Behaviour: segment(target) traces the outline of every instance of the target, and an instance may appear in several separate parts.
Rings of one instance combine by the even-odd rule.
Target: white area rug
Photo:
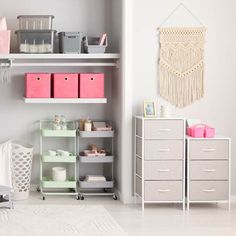
[[[0,236],[72,236],[79,235],[94,236],[102,235],[103,236],[127,235],[110,215],[103,206],[90,206],[82,205],[84,206],[60,205],[18,205],[12,210],[0,208]]]

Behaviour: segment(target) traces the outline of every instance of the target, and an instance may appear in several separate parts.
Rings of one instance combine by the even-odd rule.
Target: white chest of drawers
[[[228,206],[230,210],[230,162],[231,156],[230,152],[231,148],[231,142],[230,138],[223,137],[207,138],[195,138],[187,137],[187,210],[189,208],[190,203],[199,202],[216,202],[223,201],[228,202]]]
[[[151,118],[147,118],[136,116],[135,121],[135,167],[134,186],[135,198],[140,196],[142,203],[142,209],[144,209],[144,203],[166,203],[171,202],[182,203],[183,210],[185,206],[185,119],[171,119]]]

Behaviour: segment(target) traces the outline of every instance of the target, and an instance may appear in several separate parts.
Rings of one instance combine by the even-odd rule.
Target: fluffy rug
[[[120,235],[126,235],[126,234],[111,216],[103,206],[93,206],[85,205],[81,206],[75,205],[76,206],[68,205],[26,205],[28,206],[18,205],[12,210],[0,208],[0,236],[70,236],[81,235],[92,236],[107,235],[111,236]]]

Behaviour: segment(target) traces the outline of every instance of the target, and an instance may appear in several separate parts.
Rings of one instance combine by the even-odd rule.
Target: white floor
[[[119,200],[115,201],[110,197],[91,197],[93,196],[86,197],[84,201],[77,201],[74,197],[66,196],[48,196],[44,202],[39,193],[33,192],[28,200],[19,202],[15,202],[15,204],[65,204],[72,205],[76,204],[103,205],[122,228],[126,231],[128,235],[133,235],[137,236],[144,235],[153,235],[164,236],[169,235],[179,236],[177,235],[186,236],[236,236],[236,203],[232,203],[231,211],[227,212],[225,204],[200,204],[192,206],[189,212],[183,212],[180,207],[175,204],[163,205],[147,205],[143,214],[140,205],[124,205]]]

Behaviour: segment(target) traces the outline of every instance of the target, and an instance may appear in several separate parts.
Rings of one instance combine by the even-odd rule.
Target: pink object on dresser
[[[10,52],[10,30],[0,30],[0,53],[7,54]]]
[[[53,74],[53,84],[53,97],[56,98],[78,98],[78,74]]]
[[[47,73],[26,73],[25,76],[25,92],[26,92],[25,96],[28,98],[50,98],[51,96],[51,74]]]
[[[188,128],[187,129],[187,134],[192,137],[199,138],[214,138],[215,134],[215,129],[204,124],[197,124],[192,126]]]
[[[80,74],[79,85],[79,97],[82,98],[104,98],[104,74]]]

